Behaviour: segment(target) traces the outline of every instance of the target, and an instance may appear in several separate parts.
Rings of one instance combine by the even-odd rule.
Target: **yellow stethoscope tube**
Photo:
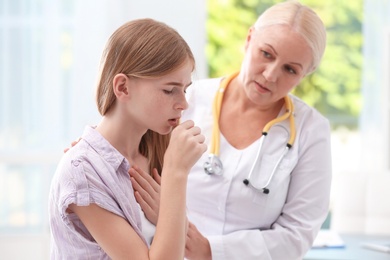
[[[244,180],[244,185],[249,185],[258,190],[263,190],[264,193],[268,194],[269,192],[268,186],[272,179],[281,162],[287,153],[291,148],[295,140],[296,133],[294,115],[294,106],[289,96],[284,97],[286,111],[283,115],[267,123],[263,129],[258,151],[256,155],[256,159],[253,164],[249,173],[248,178]],[[250,182],[254,168],[259,157],[264,140],[272,126],[286,119],[289,118],[290,132],[290,137],[287,143],[286,148],[282,155],[277,162],[266,184],[262,187],[257,187]],[[222,81],[214,99],[213,108],[213,125],[209,159],[204,165],[204,169],[207,174],[212,174],[221,175],[223,171],[223,165],[219,158],[220,139],[219,120],[223,97],[225,91],[228,85],[238,74],[238,72],[230,75]]]

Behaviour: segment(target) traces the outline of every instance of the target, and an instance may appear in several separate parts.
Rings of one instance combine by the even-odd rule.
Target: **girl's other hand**
[[[133,166],[129,171],[131,181],[133,186],[135,198],[140,205],[146,217],[152,224],[156,225],[158,217],[159,212],[160,200],[160,190],[161,178],[157,170],[153,168],[153,177],[136,166]]]

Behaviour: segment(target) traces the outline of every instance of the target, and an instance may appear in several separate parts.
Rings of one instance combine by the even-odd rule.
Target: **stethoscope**
[[[250,186],[255,189],[261,191],[265,194],[269,194],[269,189],[268,187],[275,173],[288,152],[291,149],[294,142],[296,133],[294,115],[294,106],[289,96],[284,97],[286,112],[282,115],[267,123],[263,129],[258,150],[256,156],[256,158],[252,166],[248,176],[243,182],[246,186]],[[264,186],[259,187],[252,183],[251,180],[255,166],[259,158],[264,141],[271,127],[280,122],[289,118],[290,132],[290,137],[286,145],[286,147],[273,169],[268,180]],[[222,102],[224,93],[228,85],[233,78],[237,76],[236,72],[222,81],[214,99],[213,108],[213,123],[212,136],[210,148],[210,153],[207,160],[204,164],[204,169],[207,174],[212,175],[212,174],[219,175],[223,175],[223,166],[222,162],[218,156],[219,154],[220,140],[219,119]]]

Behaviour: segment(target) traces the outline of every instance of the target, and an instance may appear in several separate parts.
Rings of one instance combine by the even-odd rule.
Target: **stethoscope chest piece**
[[[275,173],[278,169],[282,161],[294,143],[296,134],[294,116],[294,106],[290,97],[288,95],[284,97],[285,113],[270,121],[265,125],[262,131],[262,136],[260,140],[260,144],[254,161],[247,177],[243,182],[246,186],[250,186],[257,190],[261,191],[265,194],[269,194],[270,191],[268,187]],[[256,164],[259,159],[260,154],[264,140],[272,126],[277,126],[278,123],[287,119],[289,120],[290,130],[290,136],[283,153],[274,167],[266,184],[260,187],[251,182],[251,178]],[[236,73],[231,75],[221,82],[220,87],[214,99],[213,110],[213,123],[212,136],[210,148],[210,153],[208,159],[203,165],[205,173],[209,175],[223,175],[223,166],[222,161],[218,158],[219,152],[220,139],[219,120],[223,97],[225,91],[229,83],[239,73]],[[289,131],[286,129],[287,135]]]
[[[223,166],[221,161],[218,156],[217,156],[213,154],[209,154],[208,161],[207,160],[204,164],[204,170],[207,174],[211,175],[213,174],[218,175],[222,175],[223,171]]]

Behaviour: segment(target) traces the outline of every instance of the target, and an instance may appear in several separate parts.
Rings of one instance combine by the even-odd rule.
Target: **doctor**
[[[189,109],[184,112],[182,120],[192,119],[202,130],[210,147],[209,154],[205,153],[192,169],[188,179],[187,200],[187,214],[190,222],[186,245],[186,258],[191,259],[264,259],[283,260],[302,259],[311,246],[328,212],[331,177],[330,127],[327,119],[314,109],[290,93],[305,76],[315,71],[324,53],[326,42],[326,33],[323,23],[313,10],[295,1],[287,1],[273,6],[264,12],[249,30],[245,44],[245,54],[240,71],[224,77],[197,81],[187,94]],[[158,213],[158,198],[158,185],[139,170],[131,174],[136,196],[148,219],[153,220]],[[155,179],[160,179],[154,174]]]

